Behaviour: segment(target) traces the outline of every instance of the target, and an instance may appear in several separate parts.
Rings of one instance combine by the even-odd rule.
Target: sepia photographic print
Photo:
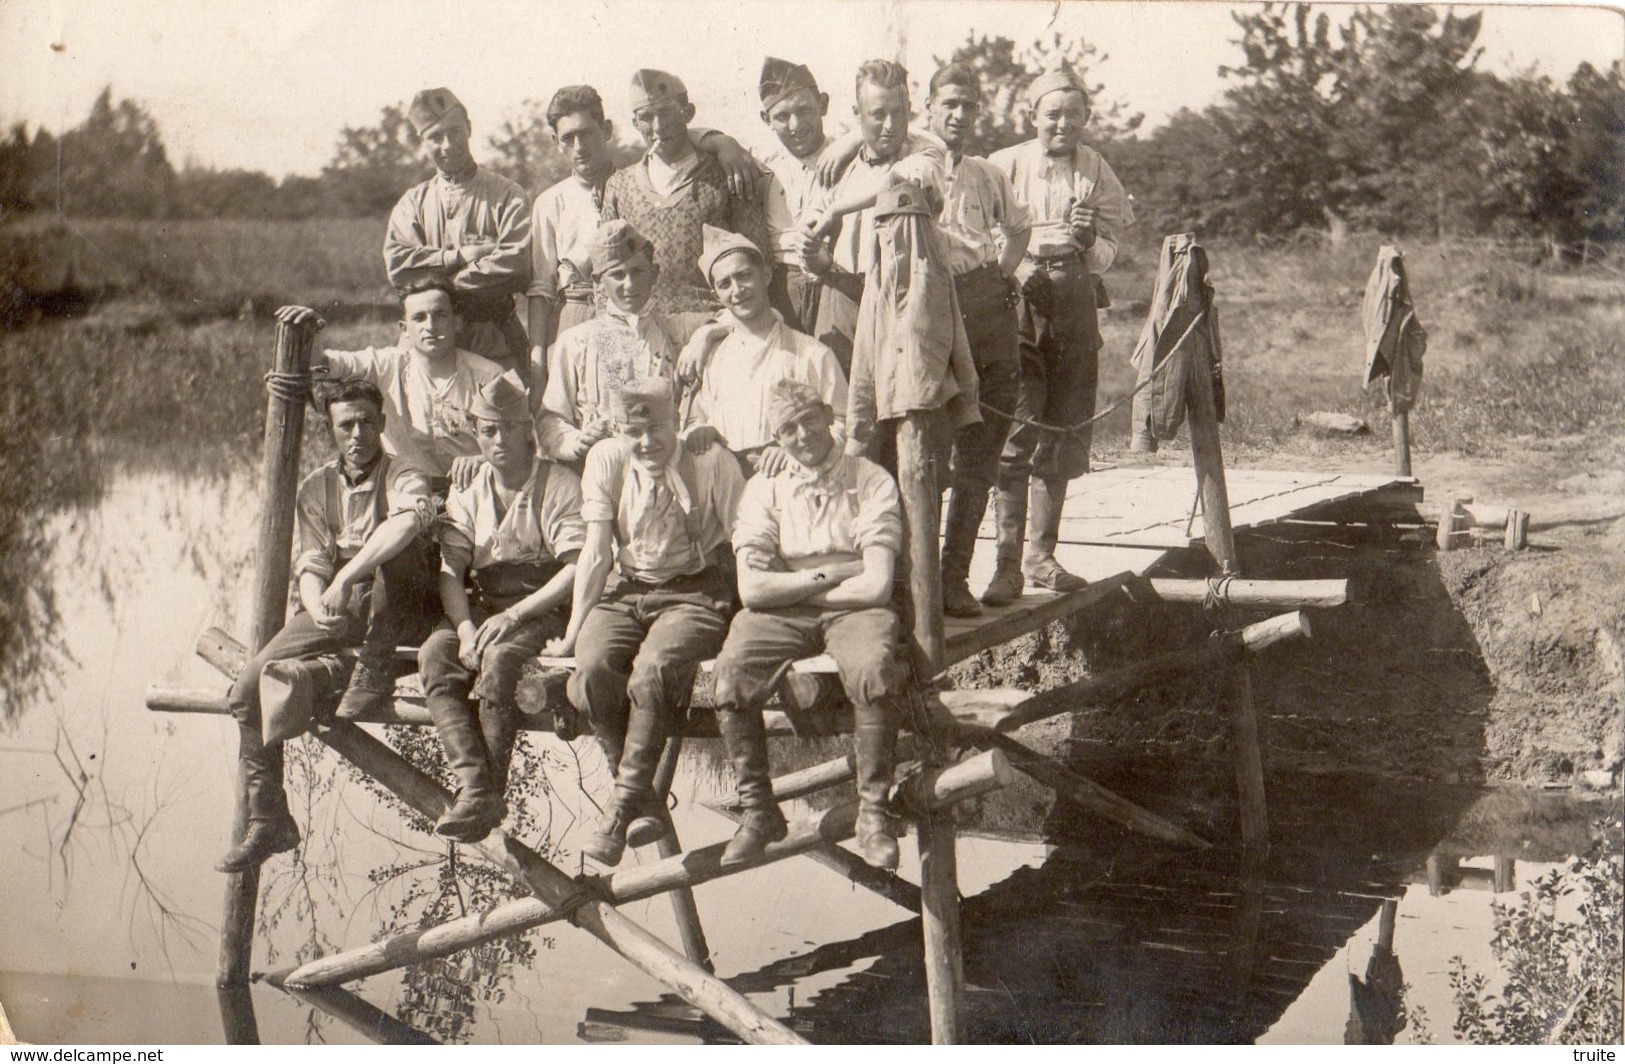
[[[0,15],[0,1036],[18,1061],[26,1047],[121,1047],[141,1056],[193,1045],[595,1044],[1550,1045],[1600,1061],[1621,1041],[1625,728],[1625,15],[1613,7],[1110,0],[291,0],[5,0]]]

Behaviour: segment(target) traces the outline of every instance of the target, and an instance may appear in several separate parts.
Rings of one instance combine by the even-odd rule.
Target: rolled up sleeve
[[[871,466],[866,468],[858,486],[858,509],[853,522],[853,534],[855,545],[860,553],[871,546],[884,546],[899,554],[902,549],[903,532],[900,496],[895,483],[889,474],[877,466]]]
[[[750,549],[771,557],[778,557],[780,549],[779,525],[774,504],[772,478],[758,476],[745,484],[739,500],[734,523],[732,542],[735,552]]]
[[[440,525],[441,572],[456,579],[462,579],[472,563],[474,551],[475,518],[471,508],[471,498],[468,492],[456,491],[447,499],[445,518]]]

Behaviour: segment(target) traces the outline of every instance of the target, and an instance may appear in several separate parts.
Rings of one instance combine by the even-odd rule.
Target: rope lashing
[[[310,399],[313,393],[314,376],[310,373],[285,373],[273,370],[267,372],[263,378],[269,394],[276,398],[295,405],[303,404]]]
[[[1208,577],[1202,605],[1203,612],[1208,614],[1227,613],[1232,604],[1229,597],[1230,587],[1234,579],[1234,575],[1225,574],[1215,577]]]
[[[1203,310],[1195,316],[1164,359],[1126,394],[1104,409],[1090,417],[1071,425],[1061,426],[1051,425],[1001,410],[985,402],[979,402],[980,409],[990,414],[1045,433],[1066,436],[1078,435],[1084,430],[1103,420],[1127,404],[1141,391],[1160,377],[1174,361],[1173,355],[1177,353],[1198,325],[1205,319],[1207,311]]]

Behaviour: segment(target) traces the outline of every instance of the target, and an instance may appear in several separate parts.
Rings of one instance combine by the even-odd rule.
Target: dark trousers
[[[406,670],[397,666],[393,656],[397,646],[420,644],[443,613],[438,590],[439,546],[426,536],[419,536],[397,555],[380,565],[373,580],[366,634],[361,646],[360,661],[381,676],[392,678]]]
[[[239,729],[239,762],[247,790],[250,818],[271,819],[287,815],[286,798],[282,788],[284,767],[282,742],[263,742],[259,681],[265,665],[271,661],[307,659],[360,644],[365,627],[358,612],[345,615],[343,624],[331,631],[318,626],[307,612],[296,612],[281,630],[247,662],[230,689],[228,702]]]
[[[1101,346],[1093,282],[1080,255],[1042,261],[1021,302],[1019,314],[1020,396],[1015,412],[1020,417],[1049,425],[1074,425],[1094,415],[1098,380],[1098,355]],[[1017,423],[1010,433],[1001,458],[1000,490],[1024,490],[1030,476],[1048,480],[1076,478],[1089,470],[1090,429],[1063,436]]]
[[[734,618],[715,667],[715,702],[719,706],[759,712],[773,694],[773,682],[788,663],[824,652],[834,658],[840,680],[860,722],[869,718],[885,722],[889,704],[902,682],[897,660],[899,617],[893,609],[882,607],[857,610],[833,610],[805,604],[766,610],[742,609]]]
[[[442,621],[420,648],[418,659],[426,696],[432,704],[437,697],[460,700],[466,703],[472,700],[490,701],[505,706],[512,706],[525,663],[539,654],[548,641],[563,634],[566,622],[555,611],[513,627],[499,642],[485,648],[477,671],[468,669],[459,658],[460,640],[448,621]],[[496,612],[478,603],[471,603],[471,616],[477,627]]]
[[[945,520],[942,570],[946,580],[966,580],[978,531],[986,509],[989,493],[996,483],[1011,421],[994,411],[1014,412],[1020,401],[1021,376],[1018,341],[1018,315],[1010,297],[1010,289],[996,266],[986,266],[956,277],[958,299],[978,377],[982,421],[965,426],[955,435],[951,464],[951,492]]]
[[[815,332],[822,285],[796,265],[777,263],[774,267],[769,293],[770,306],[777,310],[792,329],[811,335]]]
[[[593,607],[583,624],[576,643],[576,667],[566,687],[572,705],[590,718],[608,759],[618,765],[623,751],[636,747],[658,760],[660,749],[686,713],[699,663],[717,653],[727,632],[732,593],[720,568],[713,567],[693,576],[678,578],[659,586],[627,581]]]

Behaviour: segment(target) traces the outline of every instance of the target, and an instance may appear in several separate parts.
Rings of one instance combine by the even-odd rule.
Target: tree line
[[[1142,223],[1159,232],[1186,230],[1269,241],[1352,229],[1398,236],[1481,236],[1539,238],[1557,249],[1625,237],[1625,64],[1602,70],[1583,63],[1564,84],[1532,71],[1502,76],[1480,68],[1481,15],[1410,5],[1324,10],[1308,4],[1278,3],[1235,16],[1242,62],[1219,71],[1228,84],[1220,100],[1200,110],[1183,109],[1154,129],[1096,84],[1091,138],[1136,196]],[[136,101],[115,100],[109,87],[83,122],[58,136],[17,125],[0,144],[0,217],[55,210],[75,217],[198,218],[297,218],[383,215],[405,188],[428,175],[402,104],[385,107],[375,125],[342,129],[332,158],[319,175],[274,179],[262,172],[173,166],[154,119]],[[1008,38],[971,35],[946,58],[970,63],[982,74],[985,101],[969,150],[981,155],[1031,136],[1022,90],[1059,55],[1087,78],[1103,57],[1087,42],[1055,36],[1021,48]],[[542,104],[532,99],[488,132],[482,161],[535,193],[569,171],[546,129]],[[639,156],[635,145],[622,143],[623,163]]]

